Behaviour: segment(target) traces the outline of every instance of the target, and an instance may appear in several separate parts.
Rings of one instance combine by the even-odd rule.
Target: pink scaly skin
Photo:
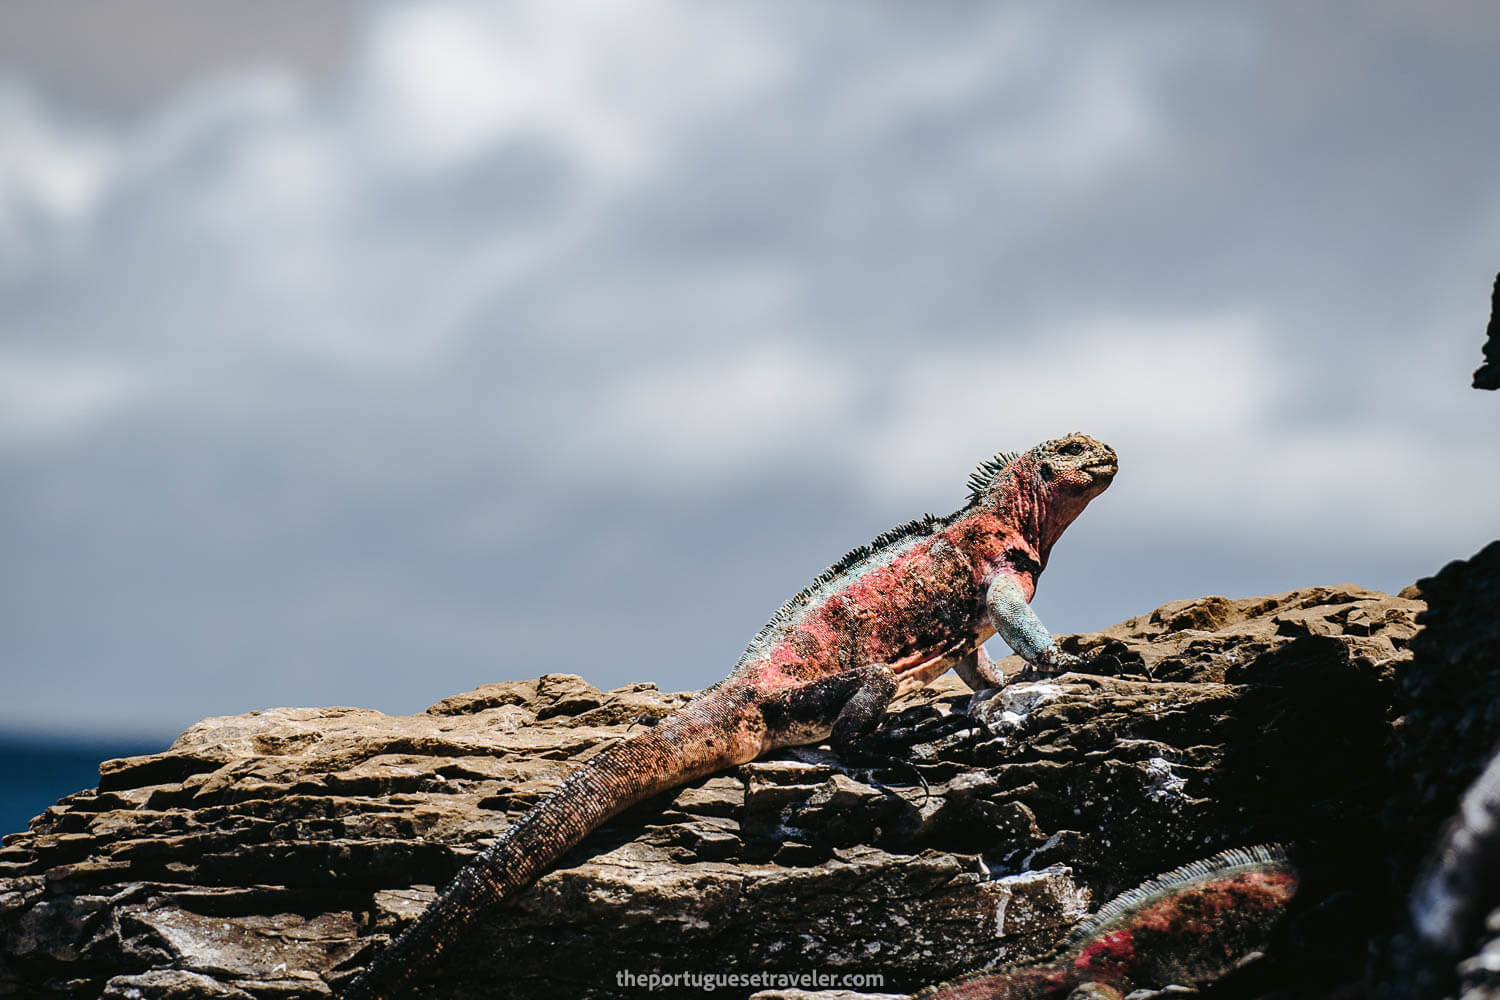
[[[892,698],[930,683],[951,667],[975,690],[1005,683],[980,644],[996,633],[1029,663],[1028,672],[1051,674],[1086,666],[1080,658],[1061,652],[1028,605],[1057,538],[1116,475],[1117,460],[1112,448],[1083,434],[1072,434],[1018,454],[995,456],[970,477],[970,502],[948,517],[927,516],[887,532],[843,558],[779,610],[746,649],[732,673],[646,733],[606,748],[565,780],[554,793],[510,826],[439,895],[438,899],[346,988],[347,1000],[396,996],[487,910],[527,885],[598,825],[636,802],[725,768],[749,762],[773,748],[827,741],[848,760],[860,753],[859,742],[875,730]]]

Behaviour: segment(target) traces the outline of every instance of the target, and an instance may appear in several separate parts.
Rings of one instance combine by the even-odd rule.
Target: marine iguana
[[[1165,873],[1111,900],[1079,924],[1051,955],[1026,963],[970,975],[917,993],[919,1000],[1119,1000],[1134,989],[1208,985],[1217,980],[1265,945],[1274,925],[1283,917],[1299,885],[1299,874],[1282,848],[1273,845],[1230,850]]]
[[[968,503],[948,516],[926,515],[883,533],[845,555],[779,609],[746,648],[731,673],[646,732],[598,752],[502,834],[454,878],[427,910],[346,987],[346,1000],[394,997],[489,909],[527,885],[601,823],[626,808],[664,791],[754,759],[775,748],[829,742],[846,759],[861,754],[861,740],[875,730],[892,698],[930,683],[951,667],[974,689],[1001,686],[1005,680],[980,644],[996,633],[1029,664],[1025,674],[1053,674],[1086,666],[1082,658],[1062,652],[1028,605],[1055,543],[1066,527],[1110,484],[1118,469],[1113,448],[1076,432],[1020,453],[999,453],[970,475]]]

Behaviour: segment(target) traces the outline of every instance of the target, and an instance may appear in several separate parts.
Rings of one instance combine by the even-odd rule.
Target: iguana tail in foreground
[[[947,517],[928,515],[891,530],[850,552],[784,605],[750,643],[731,674],[647,733],[608,748],[593,757],[464,869],[420,918],[397,938],[345,992],[349,1000],[395,996],[492,907],[524,887],[604,820],[657,793],[755,758],[773,748],[829,741],[840,754],[853,755],[895,696],[922,687],[953,666],[971,687],[998,687],[1004,681],[980,644],[997,633],[1038,672],[1054,673],[1083,666],[1081,659],[1061,652],[1029,606],[1039,576],[1060,534],[1113,479],[1118,465],[1112,448],[1078,433],[1018,453],[1001,453],[970,476],[968,503]]]
[[[1298,874],[1280,847],[1266,846],[1225,852],[1164,874],[1112,900],[1076,927],[1055,953],[1034,962],[978,974],[916,994],[922,1000],[1119,1000],[1131,990],[1211,984],[1264,946],[1274,925],[1282,918],[1298,886]]]

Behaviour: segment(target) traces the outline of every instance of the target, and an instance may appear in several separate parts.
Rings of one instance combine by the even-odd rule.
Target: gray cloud
[[[719,677],[768,612],[843,549],[919,512],[956,506],[968,468],[988,454],[1080,427],[1114,442],[1125,464],[1119,482],[1063,540],[1037,605],[1057,630],[1094,628],[1175,597],[1262,592],[1347,579],[1394,590],[1495,535],[1493,401],[1463,388],[1477,356],[1500,222],[1485,87],[1495,20],[1482,4],[1388,18],[1350,6],[1336,22],[1289,4],[1253,16],[1184,5],[1149,15],[1104,5],[807,7],[659,2],[648,13],[601,5],[409,3],[369,9],[344,70],[320,77],[281,68],[216,73],[177,88],[138,120],[80,117],[51,98],[46,75],[0,90],[0,505],[11,568],[0,619],[10,640],[0,725],[166,731],[213,712],[287,703],[354,703],[407,712],[481,681],[572,669],[605,686],[643,678],[690,688]]]
[[[113,117],[134,118],[203,77],[266,64],[288,65],[309,76],[329,77],[346,61],[354,42],[354,6],[342,0],[324,0],[313,5],[292,0],[261,0],[253,5],[224,0],[118,0],[104,4],[68,5],[42,0],[10,0],[0,10],[0,67],[39,84],[55,99],[82,111]]]

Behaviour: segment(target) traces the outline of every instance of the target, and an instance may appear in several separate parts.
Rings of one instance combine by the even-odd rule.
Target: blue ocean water
[[[63,796],[98,784],[98,765],[103,760],[161,751],[166,745],[141,741],[79,742],[51,739],[0,735],[0,835],[25,830],[30,819]]]

